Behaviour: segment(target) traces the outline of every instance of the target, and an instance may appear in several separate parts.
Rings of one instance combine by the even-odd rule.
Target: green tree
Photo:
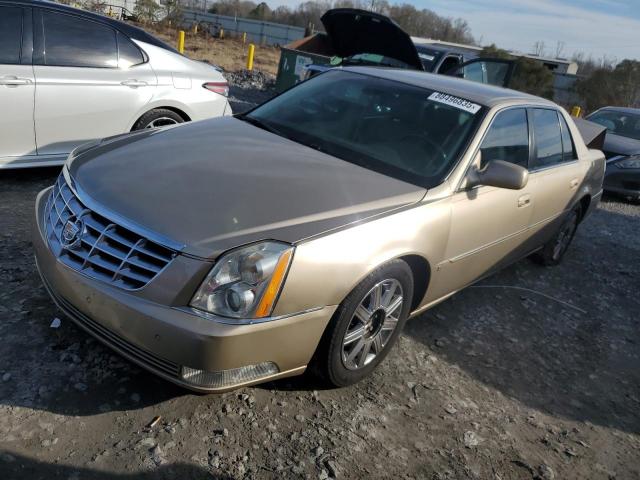
[[[480,57],[485,58],[494,58],[514,60],[515,62],[514,71],[509,86],[509,88],[549,99],[553,99],[553,74],[543,63],[523,56],[514,56],[505,50],[498,48],[493,44],[484,48],[480,53]]]
[[[153,0],[138,0],[134,9],[134,14],[141,22],[146,23],[155,22],[158,14],[161,8],[160,5]]]
[[[606,65],[596,69],[587,77],[579,80],[576,86],[577,93],[583,98],[584,105],[589,112],[604,106],[640,107],[640,61],[626,59],[614,67]]]
[[[263,3],[258,4],[254,9],[249,12],[248,17],[251,18],[261,20],[267,20],[271,18],[272,12],[270,8],[266,3],[262,2]]]

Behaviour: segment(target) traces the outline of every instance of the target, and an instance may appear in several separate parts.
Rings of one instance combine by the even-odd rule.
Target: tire
[[[413,293],[413,275],[407,263],[401,260],[393,260],[370,273],[342,302],[334,314],[323,336],[312,362],[312,370],[329,384],[336,387],[342,387],[354,384],[370,374],[385,357],[397,340],[409,315]],[[373,308],[372,303],[375,299],[376,292],[380,292],[380,301],[377,308]],[[394,307],[401,295],[401,304]],[[364,316],[368,316],[366,323],[360,319]],[[360,352],[354,352],[362,342]],[[385,301],[388,301],[389,307],[384,309]],[[350,339],[346,338],[347,331],[351,334]]]
[[[160,108],[156,109],[152,109],[137,120],[132,129],[132,131],[141,130],[147,128],[154,128],[178,124],[184,122],[184,119],[177,113],[171,110]]]
[[[577,206],[569,212],[555,235],[538,251],[533,254],[531,258],[537,263],[546,266],[554,266],[560,264],[574,237],[580,220],[581,212],[581,208]]]

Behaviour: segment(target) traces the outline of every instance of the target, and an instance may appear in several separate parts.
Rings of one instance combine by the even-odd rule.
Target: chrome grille
[[[174,251],[153,242],[115,223],[87,208],[76,196],[67,183],[63,173],[58,178],[48,199],[45,209],[45,224],[49,245],[56,256],[66,265],[91,277],[125,289],[133,290],[144,287],[176,256]],[[81,220],[83,228],[79,235],[80,239],[74,247],[64,247],[62,236],[65,224],[70,220]]]

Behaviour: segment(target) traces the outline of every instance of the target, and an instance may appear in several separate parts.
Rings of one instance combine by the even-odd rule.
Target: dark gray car
[[[607,165],[604,183],[604,190],[620,195],[630,200],[640,201],[640,109],[617,107],[603,107],[586,118],[607,128],[607,132],[603,150],[607,159]]]

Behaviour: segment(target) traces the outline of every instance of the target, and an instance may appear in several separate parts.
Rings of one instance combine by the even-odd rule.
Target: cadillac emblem
[[[79,246],[83,234],[85,229],[84,223],[81,219],[72,217],[64,224],[61,236],[61,244],[63,248],[69,249],[73,249]]]

